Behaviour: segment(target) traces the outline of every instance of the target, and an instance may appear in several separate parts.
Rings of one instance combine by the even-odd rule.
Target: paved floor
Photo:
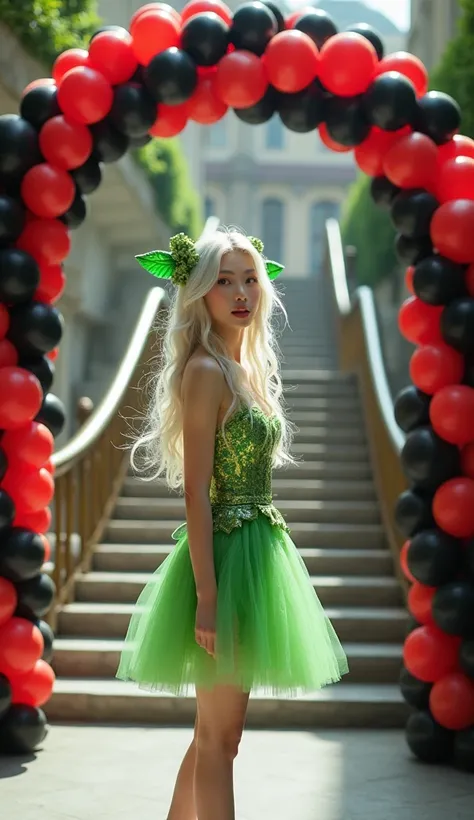
[[[447,768],[422,766],[409,756],[401,732],[323,731],[260,731],[246,730],[236,768],[237,820],[447,820],[467,820],[474,815],[474,777]],[[54,726],[36,759],[0,758],[0,813],[3,820],[165,820],[169,800],[179,762],[191,738],[190,729],[65,726]]]

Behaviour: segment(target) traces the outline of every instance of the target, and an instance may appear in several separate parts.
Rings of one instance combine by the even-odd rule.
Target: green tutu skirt
[[[318,690],[325,685],[339,680],[348,670],[346,657],[335,632],[316,595],[303,560],[288,534],[260,512],[256,519],[244,522],[229,533],[214,532],[214,560],[218,587],[216,633],[216,657],[212,658],[195,641],[196,592],[185,524],[173,534],[178,544],[154,574],[140,595],[131,618],[117,674],[118,679],[137,682],[142,689],[185,695],[193,687],[211,688],[220,684],[232,684],[247,692],[255,687],[274,695],[295,695]]]

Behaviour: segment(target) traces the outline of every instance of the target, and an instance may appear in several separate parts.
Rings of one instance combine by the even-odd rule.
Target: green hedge
[[[462,108],[462,122],[461,133],[474,138],[474,0],[460,0],[460,4],[463,13],[459,21],[458,33],[448,44],[439,65],[433,72],[431,78],[431,88],[450,94],[455,98]]]

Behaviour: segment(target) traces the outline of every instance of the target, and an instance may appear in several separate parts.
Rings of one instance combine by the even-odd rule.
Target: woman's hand
[[[216,624],[217,598],[212,598],[204,600],[198,599],[196,614],[195,631],[196,642],[209,653],[208,654],[215,658]]]

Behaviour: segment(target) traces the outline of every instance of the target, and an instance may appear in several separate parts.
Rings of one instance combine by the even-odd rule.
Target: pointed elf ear
[[[279,263],[269,260],[265,260],[265,264],[268,276],[270,280],[272,280],[279,276],[280,273],[284,270],[284,266]]]
[[[175,270],[176,264],[172,257],[170,252],[155,250],[135,257],[140,265],[152,275],[158,278],[171,279]]]

